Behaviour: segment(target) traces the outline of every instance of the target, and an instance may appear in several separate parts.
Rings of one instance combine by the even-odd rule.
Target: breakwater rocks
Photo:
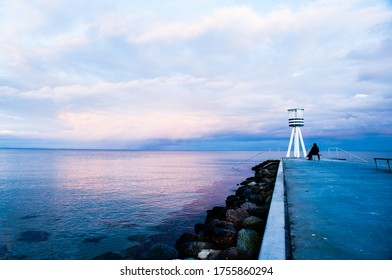
[[[227,197],[224,206],[216,206],[207,211],[204,223],[199,223],[194,226],[194,232],[184,232],[177,240],[174,246],[167,245],[164,241],[157,242],[153,240],[136,242],[134,246],[124,250],[119,253],[108,252],[93,258],[102,260],[119,259],[169,260],[174,259],[194,259],[223,260],[227,259],[238,260],[257,259],[259,252],[265,228],[279,164],[279,160],[268,160],[252,168],[254,175],[241,182],[234,194]],[[87,238],[84,242],[99,242],[98,238]],[[134,237],[129,237],[128,241],[135,242]]]
[[[227,197],[225,206],[216,206],[208,210],[204,223],[199,223],[194,226],[194,233],[186,232],[180,236],[175,245],[179,258],[184,259],[218,259],[222,260],[227,259],[257,259],[259,252],[265,228],[279,164],[279,160],[268,160],[252,168],[254,172],[254,176],[248,178],[240,184],[238,188],[234,194]]]

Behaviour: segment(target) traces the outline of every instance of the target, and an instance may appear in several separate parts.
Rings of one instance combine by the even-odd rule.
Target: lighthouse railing
[[[339,152],[344,153],[348,155],[349,155],[349,159],[352,160],[354,158],[358,159],[359,160],[364,162],[368,162],[368,161],[347,151],[344,150],[337,147],[330,147],[332,148],[328,148],[328,157],[331,158],[331,152],[335,151],[336,155],[336,158],[339,158]]]

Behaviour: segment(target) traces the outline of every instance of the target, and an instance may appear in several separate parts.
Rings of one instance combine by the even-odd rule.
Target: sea
[[[90,260],[109,252],[137,259],[145,258],[145,254],[153,244],[162,243],[173,246],[183,232],[192,232],[195,224],[204,222],[206,211],[216,206],[224,206],[226,197],[233,194],[243,180],[253,175],[251,168],[262,161],[270,159],[279,159],[286,154],[281,151],[141,151],[117,150],[65,150],[43,149],[0,149],[0,259],[53,260]],[[352,152],[372,163],[373,157],[392,157],[392,152]]]

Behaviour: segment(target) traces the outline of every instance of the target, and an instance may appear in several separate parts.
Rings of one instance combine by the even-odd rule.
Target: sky
[[[136,149],[246,150],[287,149],[291,131],[288,125],[288,108],[304,108],[305,125],[302,131],[307,149],[315,142],[323,149],[334,146],[350,150],[392,150],[392,2],[384,0],[327,0],[269,1],[231,0],[103,1],[0,0],[0,119],[0,147]]]

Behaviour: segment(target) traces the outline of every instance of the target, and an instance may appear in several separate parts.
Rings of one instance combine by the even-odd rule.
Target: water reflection
[[[153,240],[155,236],[164,236],[163,240],[173,241],[176,237],[170,228],[175,228],[176,233],[190,227],[199,219],[212,204],[224,202],[224,198],[249,171],[240,172],[230,169],[232,165],[242,160],[247,156],[238,152],[149,152],[109,151],[64,151],[42,150],[0,150],[0,228],[0,247],[6,248],[3,258],[52,259],[90,259],[107,251],[120,251],[129,246],[133,237],[145,236],[146,240]],[[23,242],[23,232],[44,232],[48,234],[47,240],[40,242]],[[91,239],[98,242],[84,242]]]

